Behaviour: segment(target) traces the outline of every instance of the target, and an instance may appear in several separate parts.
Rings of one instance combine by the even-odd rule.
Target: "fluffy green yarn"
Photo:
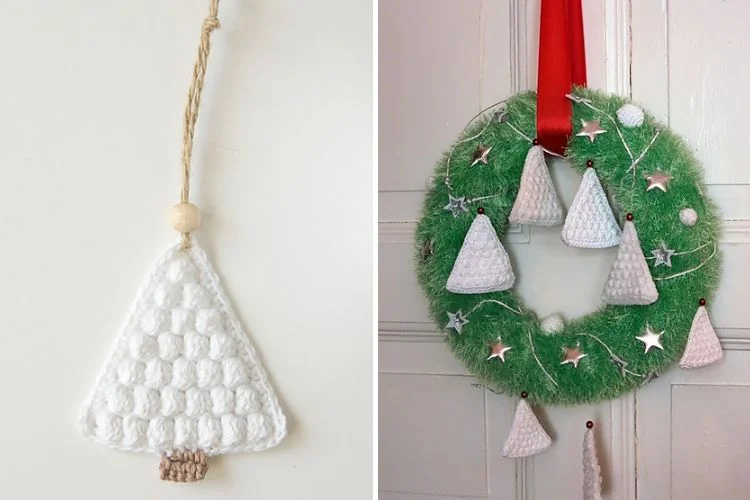
[[[653,278],[675,274],[701,265],[697,270],[669,280],[655,281],[660,299],[648,306],[603,306],[593,313],[569,322],[561,333],[543,334],[536,313],[526,309],[520,298],[511,291],[469,295],[451,293],[444,287],[480,203],[470,204],[468,212],[455,217],[443,208],[448,201],[448,189],[444,183],[448,154],[437,164],[435,186],[427,193],[416,235],[418,277],[428,299],[432,316],[444,333],[451,349],[477,379],[491,389],[515,396],[526,390],[532,402],[547,404],[582,404],[611,399],[638,388],[666,369],[682,355],[700,297],[710,302],[719,280],[720,254],[708,259],[718,243],[720,225],[714,205],[705,195],[700,166],[684,142],[647,113],[642,127],[628,128],[620,126],[623,137],[636,157],[645,149],[657,131],[661,133],[637,167],[637,177],[627,171],[631,162],[613,125],[605,116],[579,103],[573,103],[573,129],[577,131],[582,120],[599,120],[608,133],[599,135],[593,143],[584,137],[572,137],[566,155],[572,167],[582,173],[588,160],[593,160],[598,175],[622,217],[632,211],[642,247],[647,256],[664,239],[669,247],[683,252],[709,243],[701,250],[674,259],[672,268],[650,266]],[[531,144],[508,125],[487,115],[479,119],[460,136],[450,157],[450,177],[454,195],[470,198],[502,194],[480,202],[501,239],[508,226],[508,218],[519,187],[523,164]],[[530,92],[514,95],[503,105],[509,122],[529,137],[535,136],[536,95]],[[524,312],[521,316],[494,304],[486,304],[471,315],[461,334],[444,327],[448,319],[447,312],[469,311],[484,299],[496,299]],[[588,89],[576,89],[576,95],[590,100],[593,105],[612,117],[627,100]],[[661,169],[673,176],[667,192],[647,191],[643,173]],[[634,337],[643,333],[648,323],[657,332],[664,330],[663,350],[653,349],[644,354],[644,344]],[[561,364],[563,348],[578,345],[587,355],[576,367]],[[504,344],[512,346],[503,363],[496,359],[488,360],[489,346],[501,333]],[[478,144],[492,145],[488,165],[469,167]],[[679,216],[680,209],[691,207],[699,214],[695,226],[682,225]],[[623,374],[607,349],[596,340],[583,334],[594,334],[637,375]],[[530,337],[537,357],[558,385],[552,383],[534,359]],[[431,240],[432,253],[422,251]]]

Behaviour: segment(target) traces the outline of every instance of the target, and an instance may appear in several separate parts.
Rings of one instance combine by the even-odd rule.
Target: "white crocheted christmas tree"
[[[536,454],[549,448],[551,444],[551,439],[542,427],[525,399],[521,398],[517,405],[514,419],[510,433],[505,442],[501,453],[503,457],[512,458],[527,457]]]
[[[706,307],[701,305],[694,316],[688,338],[687,344],[679,364],[681,368],[691,369],[706,366],[720,360],[723,356],[723,351],[717,335],[711,323]]]
[[[476,216],[467,234],[457,257],[446,285],[447,290],[455,293],[466,294],[474,294],[507,290],[513,286],[515,278],[508,254],[501,243],[488,217],[481,213]]]
[[[624,225],[617,257],[610,270],[608,278],[603,291],[603,301],[608,304],[615,305],[646,305],[655,302],[658,298],[658,293],[646,262],[635,227],[631,220],[627,220]]]
[[[601,469],[598,460],[596,448],[594,430],[590,428],[586,430],[583,443],[583,500],[602,500],[601,488],[602,486]]]
[[[116,449],[179,456],[194,452],[207,456],[233,452],[262,450],[277,445],[286,434],[285,417],[250,340],[243,331],[204,253],[193,237],[191,247],[185,250],[177,243],[156,263],[140,289],[118,339],[86,405],[82,421],[84,434],[99,443]]]
[[[508,222],[514,223],[547,226],[554,226],[563,223],[563,211],[553,184],[545,161],[543,147],[536,145],[531,147],[526,157],[522,174],[518,193],[514,202]]]
[[[619,244],[621,232],[595,170],[587,167],[583,179],[566,217],[561,235],[562,239],[568,246],[580,248],[605,248],[615,246]]]

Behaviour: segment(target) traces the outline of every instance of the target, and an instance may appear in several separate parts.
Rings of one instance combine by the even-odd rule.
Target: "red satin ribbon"
[[[572,132],[571,118],[572,112],[572,104],[564,95],[570,92],[573,85],[586,86],[585,49],[581,0],[541,0],[541,11],[538,64],[537,103],[537,137],[542,145],[549,150],[562,154]]]

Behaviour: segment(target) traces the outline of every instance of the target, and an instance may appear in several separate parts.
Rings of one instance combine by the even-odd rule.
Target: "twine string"
[[[213,31],[220,27],[218,16],[219,0],[210,0],[209,12],[202,24],[200,42],[194,67],[184,114],[182,160],[182,183],[180,197],[180,203],[188,203],[190,194],[191,161],[193,148],[195,127],[197,120],[210,50],[210,38]],[[189,233],[184,233],[183,238],[183,248],[188,248],[190,244]]]

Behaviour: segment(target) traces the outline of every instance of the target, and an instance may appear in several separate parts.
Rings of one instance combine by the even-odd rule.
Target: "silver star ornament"
[[[657,333],[653,331],[650,325],[647,325],[645,334],[635,337],[639,340],[644,343],[645,349],[645,353],[648,353],[652,347],[657,348],[663,350],[663,347],[661,343],[661,338],[665,331],[663,330]]]
[[[473,166],[479,163],[488,164],[488,156],[493,147],[480,144],[475,151],[473,155],[473,160],[470,166]]]
[[[453,215],[455,219],[460,213],[469,211],[467,206],[465,197],[455,197],[449,194],[449,200],[448,204],[443,207],[445,210],[450,211]]]
[[[452,328],[456,330],[456,332],[460,334],[464,325],[470,322],[463,314],[461,310],[460,310],[455,313],[447,312],[449,318],[449,322],[446,324],[445,328]]]
[[[568,364],[572,364],[574,368],[577,368],[579,363],[581,359],[588,355],[582,352],[579,345],[575,346],[577,347],[571,348],[563,347],[564,355],[563,361],[559,364],[563,365]]]
[[[651,253],[655,259],[654,267],[657,267],[661,265],[664,265],[668,267],[672,267],[671,258],[676,253],[675,250],[670,249],[666,246],[665,242],[662,241],[659,246],[655,249],[651,251]]]
[[[602,129],[599,120],[590,120],[592,121],[581,120],[582,124],[582,127],[580,132],[575,136],[588,137],[591,142],[595,142],[594,141],[597,135],[602,134],[606,132],[606,130]]]
[[[654,189],[659,189],[663,191],[663,192],[667,192],[668,187],[669,183],[673,178],[672,176],[665,173],[660,170],[655,170],[653,173],[645,175],[645,179],[648,181],[648,185],[645,191],[650,191]]]
[[[505,353],[513,348],[504,344],[500,336],[498,336],[496,342],[490,345],[491,352],[487,359],[490,360],[494,358],[499,358],[504,364],[505,360]]]

